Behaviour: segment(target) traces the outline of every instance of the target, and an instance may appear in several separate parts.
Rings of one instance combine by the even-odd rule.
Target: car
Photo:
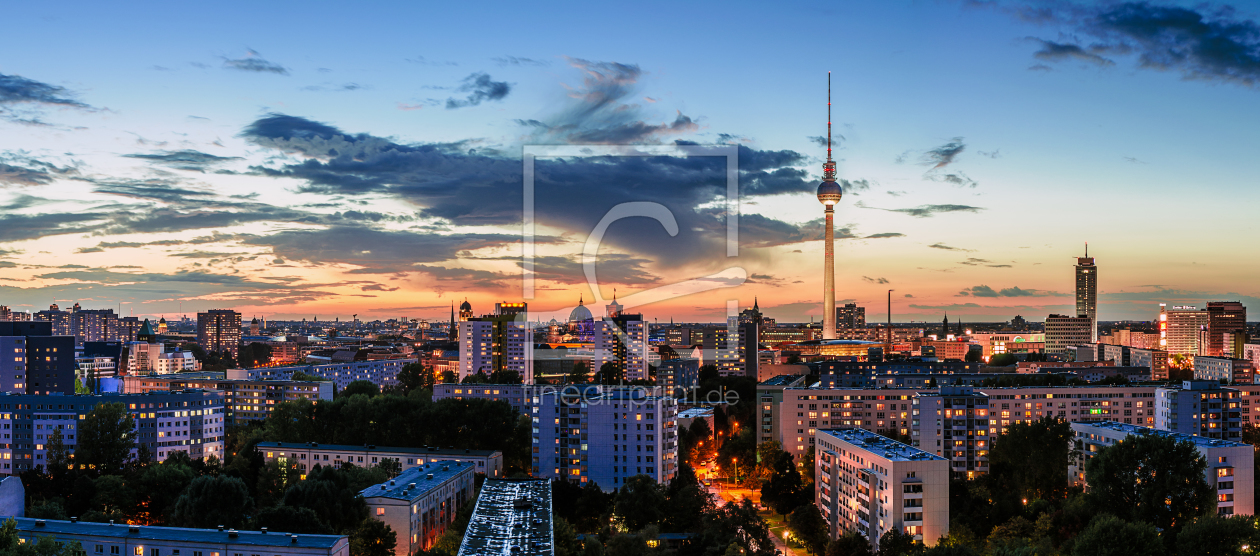
[[[704,486],[708,487],[711,486],[711,482],[708,480],[706,480],[703,482]]]

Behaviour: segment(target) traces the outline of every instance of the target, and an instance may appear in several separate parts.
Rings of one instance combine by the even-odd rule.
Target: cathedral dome
[[[593,315],[584,305],[580,304],[572,310],[569,317],[569,322],[576,322],[593,320]]]

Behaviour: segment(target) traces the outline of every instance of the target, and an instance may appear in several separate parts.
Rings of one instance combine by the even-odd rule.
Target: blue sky
[[[0,304],[38,310],[54,299],[154,315],[229,305],[275,318],[312,314],[441,316],[450,300],[467,296],[482,306],[520,296],[516,213],[521,145],[595,142],[739,144],[750,157],[741,204],[749,243],[736,262],[753,278],[748,284],[640,308],[651,317],[718,319],[730,299],[759,304],[781,320],[806,320],[821,313],[820,205],[812,198],[825,149],[810,139],[825,133],[825,72],[832,71],[839,175],[850,183],[838,210],[837,298],[868,304],[879,315],[887,288],[898,290],[894,319],[936,321],[943,310],[974,320],[1038,319],[1070,307],[1071,260],[1088,240],[1101,267],[1102,318],[1151,318],[1160,303],[1202,303],[1209,299],[1254,299],[1257,264],[1246,248],[1255,231],[1256,179],[1250,163],[1255,146],[1260,49],[1254,8],[1236,3],[931,2],[554,4],[544,8],[522,5],[231,3],[192,8],[165,3],[22,5],[10,7],[0,59],[0,141],[1,251]],[[710,169],[668,164],[640,168],[554,165],[556,185],[540,212],[551,270],[532,306],[551,310],[572,304],[586,289],[573,265],[592,220],[614,200],[659,200],[684,216],[685,230],[674,243],[637,224],[617,227],[600,275],[623,295],[709,273],[728,264],[719,252],[708,256],[712,193],[699,183]],[[774,161],[754,170],[753,157]]]

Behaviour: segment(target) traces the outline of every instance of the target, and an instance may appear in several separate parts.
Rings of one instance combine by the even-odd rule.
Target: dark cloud
[[[924,153],[921,158],[921,164],[931,167],[932,170],[943,168],[954,162],[959,155],[964,151],[966,147],[962,137],[956,137],[949,142],[939,147],[930,150]]]
[[[478,105],[485,101],[495,101],[504,99],[511,91],[511,86],[508,82],[494,81],[487,73],[479,72],[470,75],[464,79],[462,85],[455,90],[468,93],[467,97],[463,99],[447,98],[446,103],[446,109],[452,109]]]
[[[204,171],[207,167],[234,160],[239,160],[239,157],[222,157],[194,150],[181,150],[179,151],[161,151],[154,153],[132,154],[123,155],[124,157],[144,160],[163,165],[185,170],[198,171]]]
[[[539,120],[517,120],[520,124],[532,129],[536,139],[571,143],[624,144],[657,142],[664,136],[695,132],[700,128],[690,117],[678,112],[672,122],[648,123],[641,106],[635,102],[638,82],[643,73],[639,65],[614,62],[596,62],[568,57],[569,64],[583,73],[582,85],[569,87],[567,104],[557,115]]]
[[[856,195],[860,194],[860,192],[869,190],[874,182],[866,179],[850,180],[842,179],[840,180],[844,193]]]
[[[973,286],[975,287],[965,288],[957,294],[963,296],[996,298],[997,297],[1065,297],[1069,295],[1063,293],[1046,290],[1024,289],[1017,287],[1004,288],[1000,290],[996,290],[986,285]]]
[[[597,258],[595,270],[600,283],[613,284],[639,285],[656,283],[659,279],[644,267],[652,262],[648,259],[613,253],[604,253]],[[541,256],[534,259],[534,273],[536,278],[571,284],[585,283],[586,279],[580,260],[572,257],[550,256]],[[519,267],[524,265],[519,257],[513,257]]]
[[[985,210],[984,208],[965,205],[947,204],[939,204],[923,205],[916,207],[909,208],[889,209],[866,206],[860,202],[855,205],[861,208],[866,208],[906,214],[912,216],[920,218],[932,217],[938,214],[946,213],[963,212],[978,213]]]
[[[886,278],[882,277],[873,278],[867,276],[863,276],[862,279],[867,282],[877,284],[886,284],[891,283]]]
[[[4,243],[34,239],[55,235],[92,232],[100,228],[102,219],[106,217],[106,213],[88,211],[75,213],[17,214],[12,212],[0,214],[0,243]]]
[[[417,207],[422,217],[443,219],[457,225],[512,225],[520,222],[523,175],[520,159],[508,159],[493,151],[479,151],[467,144],[428,144],[406,145],[366,134],[350,134],[322,123],[282,114],[271,114],[247,126],[242,136],[257,145],[305,157],[300,162],[252,169],[258,174],[303,180],[299,190],[335,195],[389,194]],[[650,201],[668,206],[681,227],[677,237],[672,237],[651,220],[634,219],[613,225],[605,242],[674,265],[703,259],[725,252],[726,227],[724,211],[708,208],[726,198],[725,161],[718,157],[629,157],[539,158],[535,164],[535,212],[538,223],[586,235],[609,209],[623,202]],[[806,159],[794,151],[761,151],[742,146],[738,148],[742,197],[812,192],[817,184],[799,167]],[[798,226],[756,214],[744,214],[740,216],[740,244],[761,247],[811,240],[822,227]]]
[[[1057,62],[1067,60],[1077,60],[1101,66],[1113,66],[1114,62],[1096,53],[1088,51],[1077,44],[1066,44],[1038,39],[1033,39],[1042,45],[1041,49],[1034,53],[1034,57],[1040,60],[1050,62]]]
[[[965,249],[951,246],[941,243],[936,243],[929,246],[929,248],[939,249],[943,250],[960,251],[972,251],[969,249]]]
[[[302,87],[300,90],[314,92],[343,92],[367,89],[368,87],[352,82],[338,85],[334,84],[313,85]]]
[[[63,87],[40,82],[16,75],[0,74],[0,109],[6,105],[27,104],[59,106],[83,109],[93,109],[89,105],[74,99],[72,94]]]
[[[496,57],[490,59],[499,66],[550,66],[550,61],[523,57],[511,56]]]
[[[271,62],[262,58],[258,52],[250,49],[244,58],[236,59],[224,59],[224,67],[241,71],[260,73],[272,73],[282,75],[289,75],[289,70],[281,65]]]
[[[296,260],[319,264],[339,264],[360,267],[349,272],[360,274],[400,273],[418,270],[422,263],[437,263],[455,259],[461,252],[490,247],[500,247],[520,242],[519,236],[500,234],[438,234],[383,230],[360,226],[333,226],[326,229],[282,231],[268,236],[254,236],[241,242],[246,245],[270,247],[276,257],[291,261]]]
[[[847,140],[846,136],[836,133],[832,134],[831,144],[832,148],[837,150],[841,148],[841,143]],[[825,136],[819,135],[821,136],[807,136],[808,140],[819,146],[824,147],[828,146],[828,138]]]
[[[400,287],[387,288],[387,287],[381,284],[369,284],[371,285],[362,286],[360,291],[376,291],[389,292],[396,291],[400,289]]]
[[[926,180],[949,184],[960,187],[965,187],[974,188],[979,184],[962,172],[954,173],[929,173],[924,176]]]
[[[1136,55],[1139,68],[1179,72],[1184,78],[1234,83],[1254,88],[1260,81],[1260,25],[1228,6],[1216,8],[1203,4],[1190,7],[1156,5],[1148,2],[1077,4],[1064,3],[1045,12],[1039,22],[1059,24],[1069,36],[1085,35],[1097,41],[1086,46],[1058,43],[1036,39],[1043,47],[1034,54],[1038,59],[1049,61],[1076,59],[1100,65],[1112,65],[1104,54],[1113,57]],[[1029,69],[1050,69],[1040,64]]]
[[[39,160],[24,153],[0,153],[0,185],[37,186],[49,184],[60,178],[78,175],[78,169],[72,166],[59,167],[51,163]]]
[[[875,239],[888,238],[905,237],[905,234],[899,233],[895,233],[887,232],[885,233],[878,233],[866,236],[865,235],[865,239]]]

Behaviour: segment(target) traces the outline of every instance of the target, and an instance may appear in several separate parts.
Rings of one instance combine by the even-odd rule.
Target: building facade
[[[369,516],[388,525],[395,533],[398,540],[394,550],[395,556],[408,556],[416,552],[429,550],[455,518],[457,511],[474,495],[474,470],[470,464],[457,462],[439,462],[410,468],[386,482],[366,488],[360,494],[368,508]]]
[[[1171,310],[1161,305],[1161,332],[1164,333],[1165,349],[1169,354],[1188,355],[1196,355],[1199,351],[1199,332],[1209,324],[1209,317],[1207,311],[1198,309],[1194,306],[1174,306]]]
[[[54,336],[52,323],[37,321],[0,321],[0,392],[24,394],[73,394],[76,377],[75,337],[66,335]]]
[[[1067,353],[1073,347],[1091,343],[1095,343],[1096,329],[1094,320],[1087,316],[1069,316],[1053,314],[1048,316],[1045,322],[1045,352],[1058,354]]]
[[[387,459],[395,460],[403,470],[444,462],[460,462],[469,464],[474,473],[484,474],[487,478],[501,478],[503,474],[503,455],[501,451],[432,447],[380,447],[373,445],[358,446],[311,443],[293,443],[259,442],[257,449],[264,457],[265,461],[280,461],[293,460],[304,475],[317,465],[339,467],[345,463],[362,467],[373,467]]]
[[[913,400],[913,414],[911,443],[916,447],[947,459],[952,477],[970,479],[988,472],[987,456],[990,448],[989,397],[982,392],[977,392],[971,387],[951,386],[941,388],[937,391],[916,393]]]
[[[241,313],[228,309],[216,309],[197,314],[197,343],[208,352],[229,353],[234,360],[238,355],[241,336]]]
[[[367,381],[383,389],[398,385],[397,375],[405,365],[418,362],[414,357],[405,359],[384,359],[339,363],[298,365],[278,367],[263,367],[252,369],[230,369],[225,373],[228,379],[263,381],[291,381],[295,373],[300,372],[304,374],[319,377],[332,382],[339,391],[355,381]]]
[[[1097,423],[1073,423],[1071,426],[1080,448],[1080,455],[1075,464],[1069,467],[1069,474],[1073,483],[1087,486],[1084,473],[1086,462],[1103,450],[1135,436],[1154,435],[1170,437],[1179,442],[1191,442],[1207,463],[1204,478],[1215,494],[1217,513],[1223,516],[1254,514],[1254,449],[1251,445],[1240,442],[1214,439],[1113,422]]]
[[[532,443],[532,476],[563,480],[579,484],[594,482],[607,491],[619,489],[630,476],[646,475],[663,484],[673,478],[678,466],[677,425],[677,401],[637,389],[602,388],[597,386],[537,390],[531,397]]]
[[[476,384],[442,383],[433,385],[433,401],[438,401],[449,398],[460,399],[484,399],[494,401],[503,401],[509,404],[518,415],[527,411],[527,401],[530,390],[525,384]]]
[[[199,373],[153,376],[122,376],[122,392],[128,394],[177,391],[188,389],[202,389],[223,392],[226,422],[232,425],[238,425],[265,419],[276,405],[284,402],[304,400],[333,400],[333,383],[328,381],[288,381],[227,379],[207,377]]]
[[[1088,257],[1086,247],[1086,257],[1079,257],[1075,270],[1075,284],[1076,316],[1090,319],[1090,328],[1089,343],[1097,342],[1098,338],[1097,331],[1097,308],[1098,270],[1094,258]]]
[[[261,531],[198,529],[26,518],[16,517],[18,537],[25,543],[36,543],[39,537],[48,536],[61,543],[79,542],[86,554],[121,556],[164,555],[178,556],[181,552],[189,556],[349,556],[349,542],[346,536],[329,535],[272,533]]]
[[[459,363],[459,375],[461,379],[470,375],[481,373],[488,375],[495,372],[510,371],[516,372],[525,383],[533,383],[532,330],[526,319],[525,303],[498,303],[495,314],[479,317],[470,317],[458,322]]]
[[[1228,357],[1218,357],[1202,355],[1194,357],[1194,370],[1193,379],[1198,380],[1214,380],[1226,384],[1254,384],[1254,371],[1251,360],[1243,359],[1236,359]]]
[[[832,539],[837,538],[848,532],[856,532],[868,540],[877,551],[880,539],[887,531],[900,531],[931,547],[949,532],[949,463],[941,457],[860,429],[825,429],[820,431],[815,470],[815,502],[829,525]]]
[[[866,321],[865,308],[857,305],[856,303],[847,303],[842,306],[836,308],[836,323],[838,328],[845,329],[861,329],[866,327]]]
[[[1230,350],[1226,340],[1228,334],[1244,333],[1248,330],[1246,320],[1246,309],[1240,302],[1232,301],[1221,301],[1219,302],[1208,302],[1206,311],[1208,315],[1207,333],[1207,346],[1200,346],[1199,354],[1217,357],[1227,356]]]
[[[1228,440],[1241,439],[1241,395],[1239,390],[1232,388],[1224,388],[1215,380],[1184,381],[1180,386],[1159,387],[1156,391],[1156,420],[1154,425],[1157,429],[1189,435]]]

